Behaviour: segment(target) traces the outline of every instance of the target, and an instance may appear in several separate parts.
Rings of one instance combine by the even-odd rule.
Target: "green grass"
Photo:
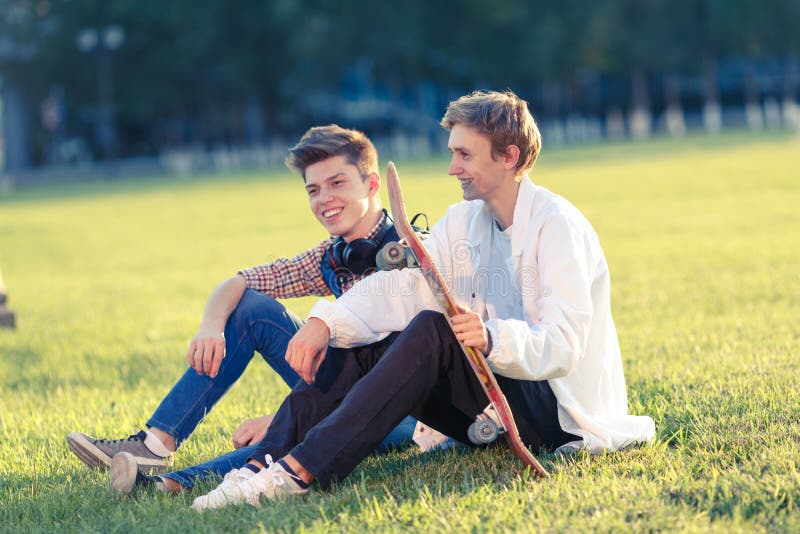
[[[523,472],[518,461],[503,449],[420,454],[414,449],[369,459],[336,488],[295,501],[255,509],[245,506],[199,516],[188,508],[194,495],[169,496],[148,492],[124,500],[108,493],[106,474],[87,471],[67,449],[63,436],[74,430],[118,438],[140,427],[185,366],[184,352],[212,286],[236,270],[309,247],[326,236],[308,212],[299,180],[283,172],[195,181],[171,178],[19,191],[0,199],[0,265],[18,321],[18,330],[0,332],[0,531],[132,532],[149,531],[566,531],[800,531],[800,399],[796,361],[800,350],[800,140],[778,136],[748,140],[741,136],[708,141],[702,138],[545,152],[533,178],[574,202],[596,226],[611,266],[614,311],[623,350],[631,412],[654,417],[658,435],[652,445],[607,456],[539,457],[553,478],[540,481]],[[274,411],[287,389],[257,360],[176,456],[178,468],[226,451],[233,431],[243,417]],[[409,205],[436,220],[459,195],[457,185],[445,176],[445,160],[399,163]],[[292,309],[305,314],[314,299],[291,302]]]

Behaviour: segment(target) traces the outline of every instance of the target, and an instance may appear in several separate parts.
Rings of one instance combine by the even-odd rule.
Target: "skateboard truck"
[[[498,415],[493,404],[490,403],[481,413],[477,415],[475,420],[468,428],[467,434],[469,439],[473,444],[480,445],[491,443],[501,434],[506,432]]]
[[[381,248],[376,256],[376,265],[379,270],[384,270],[401,269],[409,267],[419,267],[416,258],[410,248],[406,246],[404,240],[388,242],[385,246]]]

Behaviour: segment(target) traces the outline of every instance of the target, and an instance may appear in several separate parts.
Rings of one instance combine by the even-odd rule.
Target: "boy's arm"
[[[220,283],[212,292],[207,302],[199,329],[190,343],[187,353],[188,364],[201,375],[207,375],[212,378],[216,376],[222,359],[224,355],[225,344],[223,332],[228,319],[240,300],[246,286],[245,279],[239,274]]]
[[[207,302],[202,320],[198,331],[190,343],[187,353],[188,364],[201,375],[207,375],[212,378],[216,376],[225,352],[225,343],[223,332],[228,319],[240,301],[245,289],[250,288],[276,298],[285,298],[312,295],[330,295],[330,290],[323,280],[321,269],[321,260],[332,240],[328,239],[315,247],[292,258],[281,258],[273,262],[240,271],[237,275],[222,282],[213,290]]]
[[[520,276],[520,280],[527,280],[531,285],[522,288],[524,318],[504,319],[492,319],[485,322],[493,345],[487,360],[495,372],[506,377],[525,380],[539,380],[563,377],[570,374],[586,352],[591,326],[596,313],[594,299],[601,305],[608,302],[608,272],[599,270],[605,263],[599,263],[599,246],[593,233],[578,222],[568,220],[562,216],[554,216],[541,229],[535,265],[523,265],[518,274],[526,270],[536,276]],[[531,299],[536,299],[536,307],[525,304]]]
[[[238,274],[242,276],[246,282],[246,287],[260,292],[275,298],[289,298],[313,295],[324,296],[333,294],[322,276],[321,265],[323,256],[333,241],[332,238],[324,241],[315,247],[291,258],[280,258],[270,263],[242,270]]]
[[[441,311],[429,286],[418,269],[407,269],[378,272],[358,282],[335,302],[320,300],[312,309],[308,316],[318,318],[325,322],[330,332],[330,346],[348,347],[368,344],[382,340],[390,333],[404,330],[415,316],[423,310]],[[449,280],[450,262],[447,232],[447,215],[434,225],[429,236],[423,243],[445,278]]]
[[[318,368],[324,360],[328,346],[347,347],[363,345],[383,340],[389,333],[405,329],[413,317],[423,310],[439,310],[435,297],[417,269],[406,269],[378,272],[361,280],[334,302],[319,300],[309,314],[307,323],[295,334],[287,349],[286,359],[295,371],[308,383],[313,383]],[[424,243],[434,262],[441,267],[448,260],[444,254],[446,240],[443,223],[439,221],[433,228],[429,237]]]
[[[424,310],[440,310],[428,285],[417,272],[411,270],[379,272],[358,282],[347,292],[334,302],[323,300],[318,301],[309,313],[309,318],[318,318],[326,324],[330,332],[330,345],[337,347],[350,347],[373,343],[381,340],[391,333],[404,330],[415,315]]]
[[[330,332],[326,324],[318,318],[310,317],[292,338],[287,346],[285,358],[288,363],[306,383],[313,384],[318,370],[326,356],[330,336]]]
[[[369,344],[384,339],[390,332],[403,330],[417,313],[425,309],[438,309],[433,295],[424,280],[411,270],[377,272],[360,281],[335,302],[321,300],[312,308],[307,321],[293,337],[288,345],[285,358],[292,368],[309,384],[314,382],[316,373],[326,356],[328,346],[349,347]]]

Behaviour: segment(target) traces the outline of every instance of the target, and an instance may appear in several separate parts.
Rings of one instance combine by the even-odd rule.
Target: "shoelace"
[[[273,496],[276,492],[276,488],[282,487],[286,485],[286,481],[284,479],[278,471],[272,471],[268,473],[273,483],[271,487]]]
[[[235,483],[244,482],[252,478],[253,477],[240,477],[239,473],[245,469],[243,468],[241,469],[233,469],[226,474],[223,478],[223,482],[229,480]],[[265,469],[269,468],[273,462],[271,455],[267,454],[265,457],[265,462],[266,466]]]
[[[243,469],[232,469],[223,477],[223,481],[214,491],[220,489],[224,489],[223,486],[224,483],[229,482],[233,485],[237,485],[242,482],[246,480],[251,477],[242,476],[242,473],[248,470]]]
[[[243,491],[247,499],[251,504],[255,504],[262,495],[268,498],[273,498],[276,494],[278,488],[285,486],[285,481],[279,472],[270,470],[265,473],[270,478],[266,479],[257,477],[253,477],[243,480],[239,486]]]
[[[231,475],[231,479],[238,478],[237,485],[246,486],[252,494],[254,490],[258,490],[262,484],[255,476],[255,472],[252,476],[244,478],[239,478],[238,475],[239,470],[234,469],[225,476],[226,480]],[[267,454],[265,457],[265,467],[260,471],[269,470],[273,462],[271,455]],[[276,475],[274,473],[270,473],[271,477],[275,483],[280,481],[280,476],[276,480]]]
[[[138,434],[133,434],[127,438],[123,438],[112,440],[105,439],[101,439],[97,440],[98,443],[111,444],[124,442],[135,441],[139,440]]]
[[[263,489],[262,484],[254,485],[255,477],[239,477],[240,469],[233,469],[224,476],[223,481],[219,486],[206,495],[196,499],[193,508],[198,501],[202,502],[201,508],[213,504],[220,495],[227,499],[228,493],[234,489],[226,486],[226,482],[231,483],[240,494],[238,495],[255,506],[261,493],[258,491]],[[265,455],[265,463],[267,468],[273,463],[271,455]]]

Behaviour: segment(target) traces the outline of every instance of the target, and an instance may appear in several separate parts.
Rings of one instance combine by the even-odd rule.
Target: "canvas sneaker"
[[[159,477],[150,476],[142,473],[134,456],[127,452],[120,452],[113,457],[111,462],[109,476],[109,485],[112,490],[120,494],[129,494],[136,488],[155,487],[156,483],[160,481]]]
[[[132,455],[140,468],[145,473],[163,473],[166,469],[171,456],[162,456],[151,451],[145,444],[147,433],[143,430],[127,438],[111,440],[95,438],[83,433],[74,432],[69,434],[66,439],[69,447],[87,466],[94,468],[106,468],[110,466],[114,456],[121,452],[126,452]]]
[[[418,445],[422,452],[428,452],[436,450],[447,450],[458,446],[459,442],[418,421],[416,424],[412,438],[413,441]]]
[[[278,463],[270,463],[267,467],[255,473],[245,468],[229,472],[225,477],[220,485],[206,495],[197,497],[192,504],[192,508],[197,511],[212,510],[219,509],[231,504],[248,504],[259,507],[261,496],[273,501],[287,495],[302,495],[308,493],[309,489],[300,487],[294,477],[290,474]]]

